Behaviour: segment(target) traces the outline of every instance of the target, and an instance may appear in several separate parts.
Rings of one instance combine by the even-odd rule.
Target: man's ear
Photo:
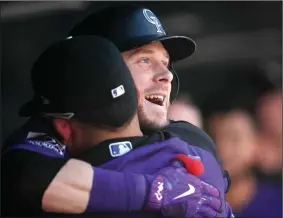
[[[71,135],[71,128],[70,124],[68,120],[60,119],[54,119],[53,124],[54,122],[54,126],[57,132],[61,135],[63,139],[63,143],[66,144],[68,141]]]

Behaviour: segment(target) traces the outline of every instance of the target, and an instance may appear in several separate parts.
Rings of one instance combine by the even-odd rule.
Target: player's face
[[[166,51],[163,46],[160,42],[156,42],[133,50],[122,53],[124,59],[131,72],[134,79],[136,85],[141,94],[141,102],[139,106],[138,112],[140,124],[144,131],[149,130],[154,130],[164,126],[168,123],[167,115],[167,111],[170,104],[171,80],[172,82],[173,77],[172,73],[168,70],[169,62],[169,57]]]

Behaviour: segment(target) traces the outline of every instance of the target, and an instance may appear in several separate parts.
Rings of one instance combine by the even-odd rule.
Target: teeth
[[[164,96],[160,95],[149,95],[145,97],[148,99],[156,99],[163,102],[164,100]]]

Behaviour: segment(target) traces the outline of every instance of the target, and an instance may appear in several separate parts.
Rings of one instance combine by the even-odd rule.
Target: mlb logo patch
[[[124,85],[122,85],[118,86],[118,87],[111,90],[112,96],[114,98],[116,98],[124,94],[125,94],[125,90],[123,86]]]
[[[118,142],[109,144],[109,147],[110,153],[112,157],[116,157],[121,156],[127,153],[132,150],[132,146],[131,142],[127,141],[123,141],[125,142]]]

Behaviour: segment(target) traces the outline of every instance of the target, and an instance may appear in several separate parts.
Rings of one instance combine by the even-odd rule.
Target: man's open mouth
[[[164,105],[165,96],[163,95],[157,94],[153,94],[151,95],[147,95],[145,98],[146,100],[152,103],[157,105],[162,106]]]

